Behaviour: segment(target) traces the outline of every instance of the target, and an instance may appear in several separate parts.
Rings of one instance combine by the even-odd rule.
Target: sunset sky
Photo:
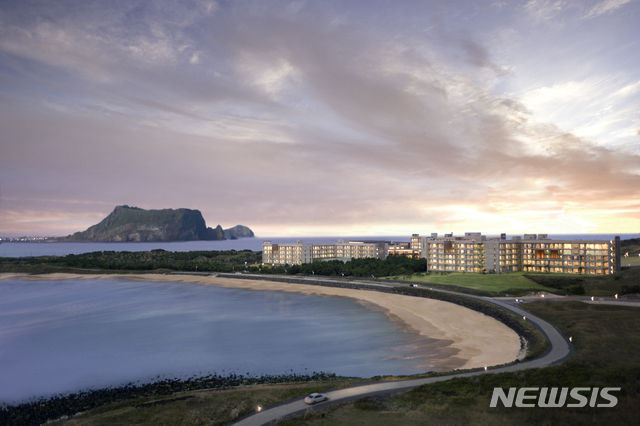
[[[244,224],[261,236],[409,235],[413,233],[480,231],[484,233],[640,233],[640,0],[408,1],[268,1],[119,1],[14,1],[0,0],[0,236],[65,235],[88,228],[122,204],[148,209],[199,208],[210,227]]]

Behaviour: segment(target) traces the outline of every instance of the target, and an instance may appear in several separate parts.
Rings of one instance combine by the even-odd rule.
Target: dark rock
[[[178,209],[148,210],[125,205],[116,207],[112,213],[99,223],[82,232],[78,232],[58,240],[63,241],[94,242],[136,242],[214,240],[226,240],[225,232],[219,224],[216,228],[207,227],[200,211],[189,209]]]
[[[251,229],[245,226],[241,225],[235,225],[237,226],[224,230],[224,236],[228,239],[236,239],[241,238],[254,237],[254,234]]]

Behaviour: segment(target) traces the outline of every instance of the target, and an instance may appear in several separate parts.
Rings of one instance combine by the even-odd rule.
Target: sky
[[[259,236],[331,236],[428,234],[432,232],[535,233],[640,233],[640,0],[408,1],[401,0],[231,1],[92,1],[0,1],[0,236],[65,235],[88,228],[122,204],[148,209],[183,208],[200,209],[208,226],[246,224]]]

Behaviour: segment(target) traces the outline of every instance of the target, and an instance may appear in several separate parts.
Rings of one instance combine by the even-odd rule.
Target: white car
[[[313,393],[304,398],[304,402],[311,405],[319,402],[326,401],[328,398],[326,394],[318,393]]]
[[[418,285],[416,284],[410,284],[410,287],[418,287]]]

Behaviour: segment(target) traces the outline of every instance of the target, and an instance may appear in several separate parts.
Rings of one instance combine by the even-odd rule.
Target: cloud
[[[529,14],[536,20],[549,20],[555,17],[564,11],[566,7],[572,3],[568,0],[529,0],[524,7]]]
[[[633,0],[604,0],[586,1],[564,0],[529,0],[524,7],[530,17],[539,22],[544,22],[553,24],[561,21],[557,21],[561,16],[568,21],[597,18],[603,15],[610,14]]]
[[[570,131],[577,136],[588,138],[592,142],[609,146],[615,146],[630,152],[638,153],[638,147],[628,143],[636,125],[635,106],[640,99],[639,94],[640,82],[631,80],[632,76],[616,74],[612,75],[595,76],[579,81],[560,82],[550,86],[539,87],[521,94],[521,102],[541,121],[553,122],[566,131]]]
[[[572,133],[540,112],[551,105],[587,105],[606,88],[617,87],[607,99],[635,100],[638,81],[626,76],[616,83],[595,77],[536,86],[521,96],[496,89],[499,83],[518,76],[504,73],[486,40],[467,30],[448,30],[447,23],[433,24],[433,31],[417,31],[383,16],[363,18],[362,9],[320,9],[313,4],[225,2],[210,7],[196,2],[181,8],[170,2],[156,9],[149,3],[105,9],[103,14],[63,13],[47,8],[49,15],[27,14],[1,30],[0,45],[4,70],[0,72],[1,179],[6,203],[5,228],[19,233],[36,224],[39,211],[55,233],[64,234],[86,228],[121,203],[148,208],[199,208],[209,224],[228,226],[244,223],[263,235],[290,232],[360,234],[421,231],[424,227],[507,231],[551,224],[559,229],[573,223],[582,230],[607,222],[601,218],[614,211],[627,228],[636,221],[640,196],[640,156]],[[542,17],[553,4],[529,2]],[[15,219],[20,212],[25,212],[26,222]],[[3,22],[15,16],[4,13]]]
[[[596,5],[587,12],[584,18],[587,19],[595,18],[604,14],[611,13],[618,9],[626,4],[631,2],[631,0],[607,0],[596,3]]]

